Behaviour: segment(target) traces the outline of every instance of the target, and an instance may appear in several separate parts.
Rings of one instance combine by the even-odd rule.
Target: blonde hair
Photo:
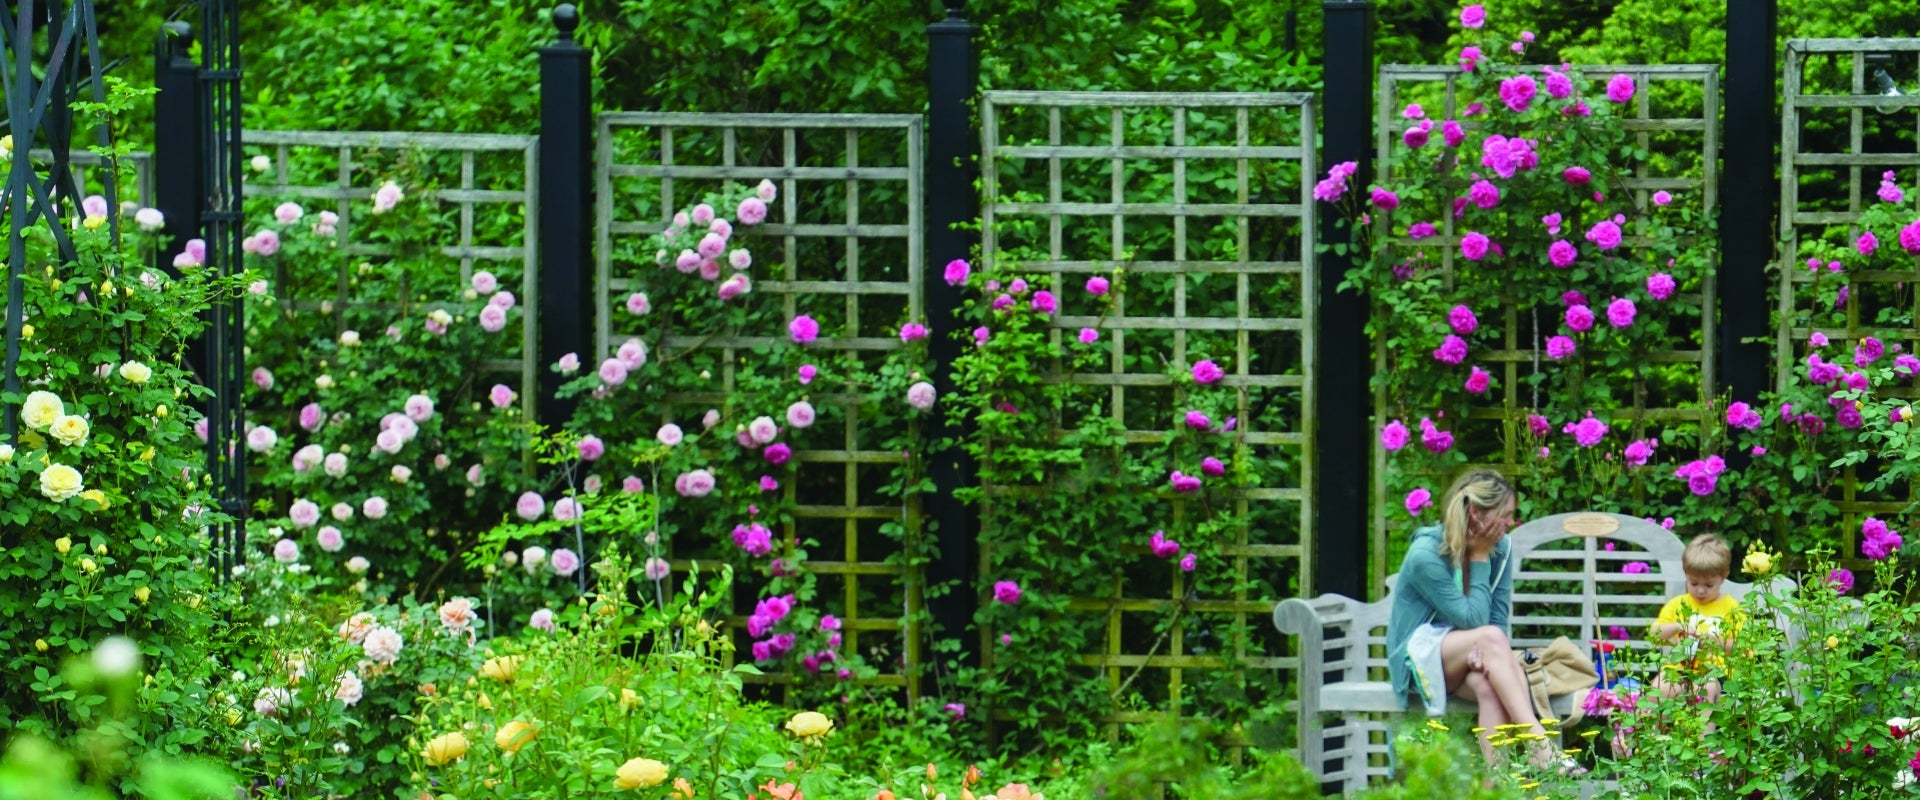
[[[1469,533],[1469,505],[1484,510],[1496,509],[1516,499],[1516,494],[1510,483],[1499,473],[1489,469],[1476,469],[1461,475],[1452,485],[1445,496],[1441,543],[1438,552],[1444,557],[1452,557],[1464,577],[1466,572],[1466,544]]]
[[[1722,538],[1710,533],[1703,533],[1693,538],[1683,551],[1682,560],[1683,571],[1689,574],[1725,577],[1730,574],[1732,561],[1730,547]]]

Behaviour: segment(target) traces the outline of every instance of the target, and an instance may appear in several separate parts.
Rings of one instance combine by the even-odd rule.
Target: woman
[[[1509,619],[1512,577],[1508,534],[1514,523],[1516,495],[1510,483],[1496,471],[1474,470],[1457,479],[1444,497],[1442,525],[1418,528],[1401,566],[1387,632],[1390,676],[1398,696],[1419,695],[1431,717],[1444,713],[1447,695],[1456,695],[1477,703],[1482,754],[1490,761],[1495,757],[1489,740],[1500,725],[1525,725],[1534,733],[1545,733],[1534,711],[1527,678],[1511,652]],[[1535,765],[1545,767],[1555,762],[1553,747],[1542,738],[1534,750]],[[1577,763],[1561,760],[1562,771],[1577,772]]]

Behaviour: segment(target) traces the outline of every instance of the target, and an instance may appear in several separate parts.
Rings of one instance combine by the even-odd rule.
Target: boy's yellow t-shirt
[[[1682,594],[1673,598],[1662,607],[1655,621],[1655,626],[1666,624],[1681,624],[1684,618],[1695,620],[1706,618],[1738,624],[1738,599],[1725,593],[1710,603],[1701,604],[1689,594]],[[1682,641],[1682,653],[1690,660],[1698,647],[1697,640],[1689,639]],[[1702,657],[1703,666],[1719,666],[1724,663],[1717,653],[1709,652]],[[1668,664],[1668,668],[1682,668],[1682,664]],[[1683,608],[1689,610],[1685,614]]]

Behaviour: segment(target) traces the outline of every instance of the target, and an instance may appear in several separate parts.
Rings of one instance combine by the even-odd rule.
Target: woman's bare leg
[[[1524,673],[1512,655],[1512,648],[1504,632],[1492,625],[1474,629],[1450,632],[1442,639],[1441,655],[1448,688],[1452,690],[1464,685],[1466,674],[1471,671],[1483,675],[1498,698],[1511,724],[1526,724],[1536,733],[1544,733],[1534,712],[1529,687]],[[1470,667],[1470,660],[1478,658],[1478,669]]]
[[[1499,697],[1482,673],[1469,671],[1464,677],[1463,684],[1454,695],[1476,702],[1478,709],[1478,726],[1481,730],[1478,739],[1483,756],[1488,763],[1493,763],[1495,753],[1490,741],[1500,726],[1510,723]]]

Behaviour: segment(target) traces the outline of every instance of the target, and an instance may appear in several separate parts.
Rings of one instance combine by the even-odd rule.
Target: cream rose
[[[615,784],[617,788],[625,790],[648,788],[659,785],[667,779],[668,771],[664,764],[656,760],[644,758],[633,758],[624,763],[617,771]]]
[[[36,429],[46,429],[65,413],[64,405],[59,397],[50,392],[36,391],[29,394],[22,407],[21,418],[29,427]]]
[[[42,494],[53,501],[64,501],[78,495],[82,489],[82,477],[80,472],[69,466],[62,464],[54,464],[45,468],[40,475],[40,485]]]
[[[66,415],[62,414],[52,423],[50,434],[64,445],[71,446],[77,446],[85,443],[90,431],[90,427],[84,418],[74,415]]]
[[[152,369],[137,361],[128,361],[120,366],[118,372],[121,377],[129,382],[137,385],[146,383],[152,376]]]

